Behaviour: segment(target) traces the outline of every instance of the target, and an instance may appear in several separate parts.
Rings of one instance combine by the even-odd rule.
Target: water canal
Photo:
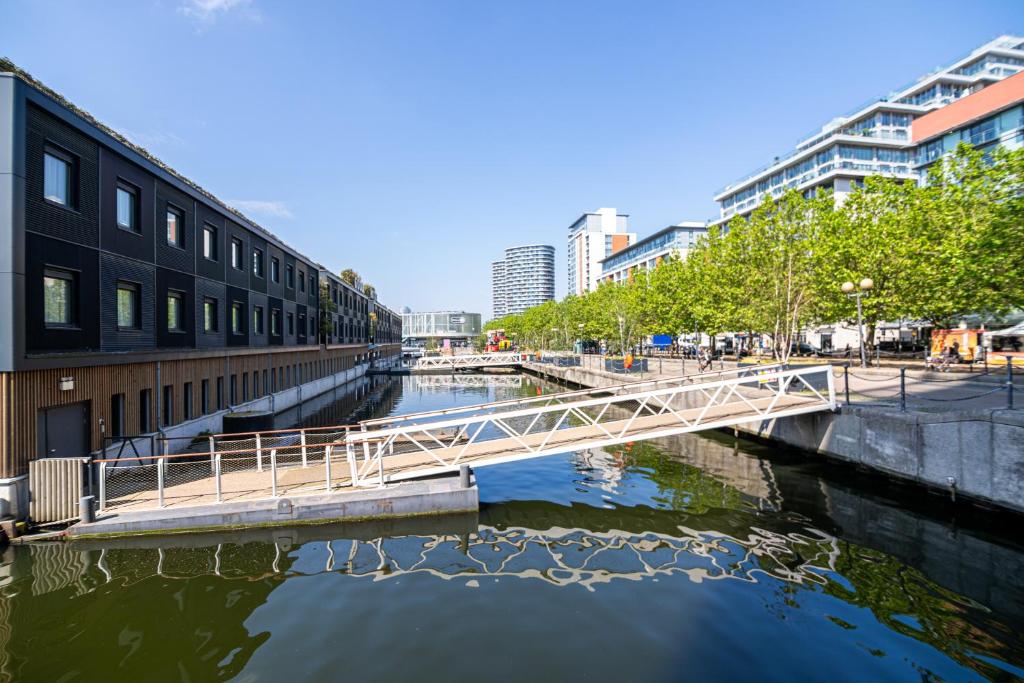
[[[172,681],[480,680],[497,681],[851,680],[1011,680],[1024,677],[1024,559],[1019,520],[993,517],[807,457],[714,434],[640,443],[615,451],[576,452],[479,470],[480,516],[340,527],[312,527],[8,547],[0,565],[0,671],[11,681],[121,680]],[[553,388],[529,377],[442,376],[367,380],[357,392],[284,419],[311,424],[343,421],[354,412],[363,416],[407,412],[528,395]]]

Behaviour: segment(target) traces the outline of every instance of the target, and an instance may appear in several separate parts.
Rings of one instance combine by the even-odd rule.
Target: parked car
[[[798,343],[792,343],[790,347],[790,356],[820,356],[820,350],[805,342],[800,342]]]

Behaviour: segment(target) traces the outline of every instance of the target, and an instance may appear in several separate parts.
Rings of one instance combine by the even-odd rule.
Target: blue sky
[[[558,295],[565,295],[565,229],[582,212],[609,205],[631,215],[631,229],[642,236],[671,223],[715,216],[714,191],[791,148],[798,139],[838,115],[952,60],[1000,34],[1024,31],[1024,1],[724,2],[272,2],[268,0],[136,0],[132,2],[26,2],[3,0],[0,4],[0,52],[78,104],[333,270],[353,267],[375,286],[386,305],[424,310],[456,308],[490,313],[489,264],[511,245],[538,242],[556,245]]]

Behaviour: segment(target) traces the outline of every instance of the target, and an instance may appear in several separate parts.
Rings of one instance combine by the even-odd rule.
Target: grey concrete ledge
[[[391,484],[384,488],[352,490],[212,504],[102,514],[91,524],[79,523],[69,528],[68,535],[75,538],[161,533],[197,532],[216,529],[334,523],[472,512],[477,512],[479,505],[478,490],[475,483],[468,488],[461,488],[458,475],[436,479]]]

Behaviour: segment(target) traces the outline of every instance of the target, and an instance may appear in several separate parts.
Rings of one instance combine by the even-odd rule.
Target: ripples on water
[[[361,525],[306,527],[7,548],[0,571],[0,668],[10,680],[338,680],[345,678],[372,680],[738,680],[1010,680],[1024,676],[1022,549],[1007,535],[951,525],[947,520],[888,501],[883,483],[799,457],[725,439],[688,436],[508,464],[478,471],[483,506],[479,515]],[[412,378],[360,390],[380,412],[400,413],[535,393],[541,386],[517,377],[494,378]],[[334,420],[357,407],[351,400],[323,407],[305,421]],[[936,498],[927,507],[944,509]]]

